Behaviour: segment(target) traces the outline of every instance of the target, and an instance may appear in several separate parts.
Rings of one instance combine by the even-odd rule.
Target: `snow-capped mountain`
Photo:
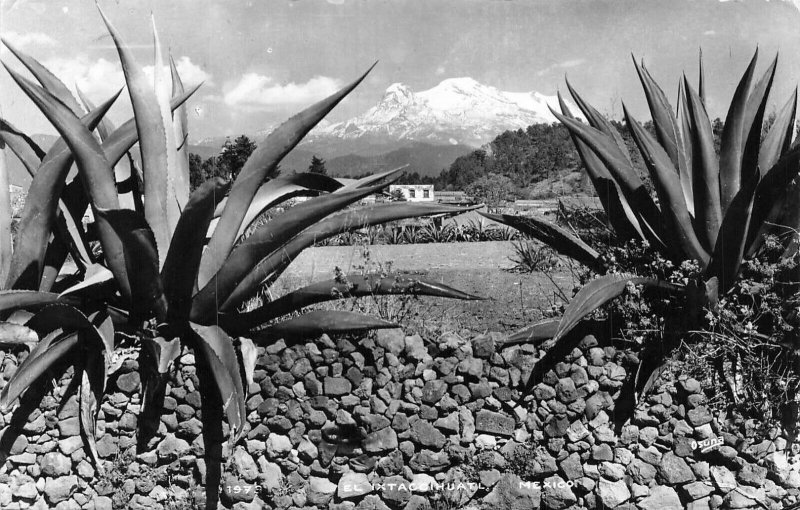
[[[345,121],[318,127],[310,133],[310,142],[327,139],[352,140],[366,138],[391,138],[395,140],[418,141],[436,144],[463,144],[471,146],[480,146],[490,141],[505,130],[523,128],[536,123],[551,123],[557,121],[549,110],[548,105],[558,108],[557,96],[546,96],[536,92],[507,92],[482,84],[471,78],[451,78],[443,81],[433,88],[416,93],[402,83],[396,83],[389,86],[378,104],[361,115]]]

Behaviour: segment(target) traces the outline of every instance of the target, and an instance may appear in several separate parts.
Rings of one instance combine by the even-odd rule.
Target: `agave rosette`
[[[761,136],[767,102],[777,68],[777,55],[757,81],[755,74],[758,54],[757,50],[737,87],[726,118],[718,156],[716,152],[711,122],[705,108],[703,67],[701,56],[699,93],[684,76],[679,85],[678,108],[674,109],[643,63],[633,61],[650,109],[655,136],[651,134],[624,108],[625,121],[645,163],[657,195],[651,197],[636,170],[620,134],[611,123],[581,97],[568,82],[568,89],[587,123],[578,120],[559,93],[561,112],[552,111],[568,130],[614,230],[621,239],[646,242],[675,264],[694,259],[701,269],[700,279],[681,286],[631,275],[608,274],[589,282],[570,302],[556,328],[551,320],[534,325],[511,337],[511,342],[530,341],[555,345],[579,341],[567,339],[572,331],[597,309],[623,294],[631,283],[682,297],[690,320],[705,306],[711,306],[736,283],[743,261],[761,248],[767,233],[783,234],[800,230],[796,205],[800,203],[800,190],[795,182],[800,166],[800,148],[792,146],[797,102],[796,90],[777,113],[765,136]],[[607,270],[600,253],[567,230],[540,218],[503,215],[484,215],[528,233],[563,254],[601,273]],[[659,356],[645,357],[637,378],[639,390],[645,391],[654,381]],[[783,236],[788,256],[796,248],[790,236]],[[663,356],[664,346],[656,346]]]
[[[7,122],[0,123],[0,138],[23,162],[34,177],[22,217],[27,227],[7,265],[6,291],[0,291],[1,342],[32,345],[32,353],[0,393],[0,407],[10,407],[32,383],[62,361],[75,363],[86,383],[81,394],[83,431],[93,452],[94,416],[104,389],[115,344],[114,327],[139,340],[142,358],[143,402],[140,446],[154,433],[168,375],[184,344],[193,347],[213,383],[201,389],[220,398],[230,429],[230,441],[239,440],[245,428],[245,380],[251,378],[255,359],[253,342],[240,336],[252,338],[258,343],[316,335],[326,331],[349,332],[398,326],[372,317],[345,312],[322,310],[296,315],[305,306],[346,296],[407,294],[469,299],[477,298],[438,283],[392,275],[377,278],[352,274],[346,287],[335,281],[311,285],[244,313],[239,306],[276,279],[302,250],[328,237],[403,218],[459,213],[468,209],[434,204],[391,204],[362,208],[350,207],[364,197],[384,189],[399,176],[399,170],[377,174],[345,186],[321,174],[297,174],[264,181],[291,149],[332,109],[362,81],[366,73],[336,93],[299,113],[273,131],[250,157],[233,183],[218,179],[205,182],[189,195],[186,143],[188,128],[183,104],[198,87],[186,92],[171,58],[172,98],[148,80],[114,26],[100,13],[117,47],[134,113],[134,118],[116,129],[102,118],[117,95],[96,109],[84,98],[87,114],[64,85],[34,59],[17,50],[12,50],[39,82],[38,86],[10,68],[8,72],[62,136],[47,153]],[[91,207],[103,256],[93,256],[80,220]],[[299,194],[315,197],[259,223],[261,214]],[[68,253],[79,262],[79,274],[56,280]],[[133,193],[134,210],[121,208],[119,195]],[[158,38],[155,34],[156,75],[164,68]],[[129,151],[138,140],[142,173]],[[130,167],[115,173],[114,168],[127,154]],[[206,235],[215,217],[219,219],[208,242]],[[74,161],[78,172],[69,173]],[[99,139],[91,132],[98,127]]]

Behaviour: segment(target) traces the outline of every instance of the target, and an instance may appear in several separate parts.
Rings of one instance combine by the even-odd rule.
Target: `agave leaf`
[[[741,186],[742,172],[742,164],[746,140],[751,126],[745,126],[748,94],[750,90],[758,54],[757,49],[736,89],[725,122],[721,138],[719,168],[720,195],[722,210],[724,214]]]
[[[716,243],[722,218],[722,208],[720,194],[720,178],[719,163],[715,152],[713,131],[703,103],[697,93],[693,90],[684,76],[684,91],[686,95],[689,110],[692,140],[693,170],[693,184],[695,211],[695,222],[698,227],[697,233],[704,246],[711,247]]]
[[[701,104],[705,107],[706,99],[705,80],[705,76],[703,60],[702,55],[702,48],[699,51],[699,64],[698,83],[699,99],[701,100]]]
[[[794,132],[797,103],[797,87],[787,102],[780,111],[761,146],[759,154],[758,166],[762,176],[775,165],[782,155],[788,151],[791,145]]]
[[[567,305],[556,332],[552,340],[554,344],[571,331],[576,325],[588,315],[607,303],[622,295],[629,284],[642,285],[646,287],[659,289],[675,293],[680,291],[679,287],[664,281],[653,278],[639,277],[621,274],[608,274],[591,281],[583,287]]]
[[[167,320],[167,303],[159,271],[159,260],[155,237],[146,220],[139,214],[134,211],[121,209],[109,210],[97,208],[97,222],[108,224],[117,233],[123,244],[126,268],[129,278],[131,289],[131,315],[140,318],[150,317],[150,313],[154,313],[160,324]]]
[[[619,186],[632,209],[658,240],[666,240],[660,211],[647,192],[641,180],[636,173],[626,153],[623,157],[610,138],[597,130],[551,110],[558,120],[562,122],[568,130],[588,146],[601,160],[609,170],[614,180]]]
[[[155,52],[154,67],[155,94],[156,104],[159,110],[161,124],[165,134],[165,143],[164,147],[166,166],[159,169],[166,172],[166,192],[164,205],[166,212],[169,240],[176,226],[183,207],[188,199],[189,189],[189,181],[185,180],[178,166],[177,142],[175,136],[175,130],[169,105],[170,93],[171,88],[164,72],[163,58],[160,41],[156,27],[154,17],[151,13],[151,18]],[[168,245],[162,244],[162,248],[165,252]],[[145,193],[145,203],[147,198]]]
[[[103,358],[96,350],[86,350],[82,365],[82,370],[76,371],[80,378],[79,405],[80,426],[82,435],[87,445],[96,469],[102,474],[104,469],[97,450],[96,441],[96,419],[99,408],[106,386],[107,368]]]
[[[324,333],[349,333],[366,331],[376,329],[389,329],[401,327],[399,325],[370,316],[352,312],[340,311],[315,310],[289,320],[273,324],[254,335],[254,341],[259,344],[281,338],[289,341],[299,338],[305,338],[318,336]]]
[[[157,245],[162,247],[161,253],[165,256],[170,237],[170,230],[167,217],[168,165],[167,135],[152,83],[146,76],[116,29],[107,18],[98,4],[98,10],[116,46],[122,66],[134,113],[134,119],[139,139],[139,144],[144,175],[144,198],[145,218],[153,231]],[[163,264],[163,259],[158,262]]]
[[[224,264],[233,246],[245,215],[255,194],[268,173],[275,168],[286,154],[326,115],[365,78],[370,69],[365,74],[333,95],[313,105],[284,123],[271,133],[264,142],[250,156],[234,182],[228,202],[201,261],[201,265],[197,286],[202,289],[214,276]]]
[[[161,336],[153,338],[142,338],[142,344],[147,350],[153,361],[155,361],[154,366],[158,374],[167,374],[174,362],[180,354],[181,345],[180,339],[176,337],[169,340]]]
[[[626,146],[621,134],[617,130],[608,120],[606,117],[601,114],[580,96],[567,79],[565,79],[569,91],[578,106],[584,114],[590,126],[598,130],[611,138],[616,149],[616,154],[622,161],[627,162],[627,167],[632,167],[632,162]],[[633,177],[638,178],[633,171]]]
[[[743,125],[744,126],[743,137],[745,141],[745,147],[742,160],[741,175],[742,182],[749,179],[751,175],[759,172],[758,166],[763,122],[770,90],[774,79],[777,62],[777,54],[774,60],[754,87],[748,98]]]
[[[34,310],[59,301],[59,294],[25,290],[7,290],[5,291],[0,291],[0,314],[18,309],[23,309]]]
[[[86,188],[90,194],[93,207],[115,209],[119,207],[112,170],[99,144],[80,120],[55,98],[42,89],[9,70],[12,76],[56,128],[69,146],[75,158]],[[120,240],[111,229],[99,226],[98,233],[108,265],[114,274],[123,296],[130,296],[130,291],[124,265],[124,258]]]
[[[101,142],[108,138],[109,134],[116,129],[112,122],[104,116],[97,125],[96,128],[98,134]],[[84,108],[83,109],[86,113],[96,109],[96,105],[84,94],[80,88],[76,84],[76,90],[78,97]]]
[[[396,203],[351,210],[328,217],[308,228],[282,246],[280,250],[275,251],[263,258],[253,270],[239,283],[234,291],[221,307],[223,311],[232,310],[257,291],[261,283],[269,278],[277,277],[304,249],[320,241],[338,234],[401,219],[439,214],[456,214],[466,212],[475,208],[462,208],[444,205],[419,203]]]
[[[45,152],[32,139],[3,119],[0,119],[0,138],[18,158],[31,176],[35,175],[37,169],[41,162],[41,159],[45,156]]]
[[[88,316],[73,306],[61,303],[57,303],[46,306],[38,312],[27,322],[26,326],[36,331],[42,337],[57,329],[61,329],[69,331],[77,331],[87,333],[81,336],[82,343],[86,347],[90,346],[85,342],[93,342],[97,351],[105,351],[109,358],[114,349],[114,334],[108,314],[104,311],[92,313]]]
[[[392,175],[408,167],[410,164],[406,164],[395,168],[394,169],[370,175],[357,179],[345,185],[338,189],[338,193],[346,192],[374,185]]]
[[[38,334],[33,330],[24,325],[15,323],[10,322],[0,322],[0,345],[17,345],[21,344],[27,346],[31,351],[39,340]]]
[[[78,263],[84,267],[91,262],[84,238],[69,210],[64,202],[60,200],[66,177],[73,160],[73,156],[64,139],[60,138],[47,153],[32,180],[20,219],[18,230],[26,234],[17,237],[6,288],[34,289],[38,288],[42,275],[47,247],[54,227],[58,227],[65,244],[72,247]],[[120,91],[99,107],[88,114],[81,120],[91,131],[100,121],[119,95]],[[27,94],[31,95],[35,92],[27,90],[25,82],[19,84]]]
[[[0,411],[6,412],[17,398],[36,381],[54,364],[59,361],[71,351],[78,343],[78,334],[73,332],[66,334],[62,332],[52,335],[53,338],[48,341],[46,336],[34,350],[18,368],[14,375],[0,391]],[[37,349],[43,345],[47,347],[41,350]]]
[[[188,138],[188,119],[187,108],[182,105],[171,116],[174,133],[174,141],[178,143],[175,173],[175,189],[176,197],[180,210],[182,211],[189,199],[190,182],[189,161],[189,152],[187,143],[185,143]],[[182,94],[185,90],[184,86],[180,77],[174,60],[170,53],[169,60],[172,84],[172,96],[176,96]],[[168,108],[167,112],[172,111]]]
[[[624,196],[621,190],[602,161],[575,135],[570,133],[571,138],[582,160],[608,218],[616,233],[623,239],[634,239],[647,240],[636,216]],[[566,117],[575,119],[559,91],[558,97],[561,110]]]
[[[693,132],[691,124],[691,117],[687,100],[687,94],[682,80],[680,80],[678,90],[678,143],[680,146],[679,150],[683,152],[684,158],[684,166],[679,169],[680,173],[680,180],[688,210],[694,218],[696,214],[695,209],[693,186],[694,173],[693,164],[694,153],[693,152]],[[700,229],[695,229],[699,232]]]
[[[80,294],[88,289],[92,292],[95,292],[98,286],[101,286],[113,281],[113,273],[102,265],[98,264],[95,264],[87,269],[86,275],[79,283],[64,290],[58,296],[62,297],[74,294]]]
[[[284,176],[280,176],[261,185],[253,199],[244,217],[236,239],[242,236],[247,228],[266,210],[293,197],[300,196],[313,196],[321,192],[332,192],[342,188],[342,184],[332,178],[325,175],[313,173],[301,173]],[[227,204],[227,197],[217,207],[214,215],[219,217]]]
[[[478,212],[483,216],[496,222],[508,225],[548,245],[558,252],[576,260],[595,270],[601,269],[602,266],[599,253],[575,236],[558,226],[545,220],[531,216],[497,215]]]
[[[674,168],[678,170],[679,174],[683,175],[686,171],[681,169],[685,164],[685,157],[683,153],[682,146],[679,142],[680,136],[677,119],[672,112],[672,108],[664,92],[658,85],[644,66],[637,63],[634,57],[633,62],[645,93],[655,128],[657,140],[670,159]]]
[[[678,173],[664,150],[640,124],[630,115],[627,108],[623,105],[626,121],[637,144],[647,167],[651,174],[662,205],[662,212],[669,220],[668,224],[672,227],[683,252],[687,257],[699,261],[704,267],[708,260],[708,255],[695,234],[692,223],[683,195],[683,191],[680,185]]]
[[[137,212],[143,213],[143,208],[138,190],[138,184],[141,180],[140,172],[137,168],[135,162],[128,151],[136,143],[138,136],[133,118],[109,135],[102,145],[104,151],[111,165],[116,165],[123,156],[128,155],[131,172],[131,179],[136,178],[136,182],[133,186],[133,199]],[[87,194],[83,191],[83,183],[79,178],[69,183],[64,190],[63,198],[74,218],[82,218],[88,206]],[[48,253],[49,262],[45,269],[40,290],[49,291],[52,285],[54,277],[59,273],[67,254],[65,246],[51,246],[54,250],[53,254]],[[176,108],[183,104],[201,85],[197,85],[187,92],[173,98],[171,102],[171,108]],[[49,281],[44,280],[47,274]]]
[[[735,281],[744,258],[750,220],[756,191],[761,180],[760,173],[756,173],[747,180],[736,195],[730,205],[724,217],[718,238],[708,266],[705,271],[706,279],[713,277],[718,277],[720,293],[724,293],[731,288]]]
[[[142,383],[142,397],[138,436],[139,445],[144,445],[153,435],[157,431],[162,413],[168,375],[175,359],[180,355],[181,344],[180,339],[176,337],[168,340],[162,336],[154,338],[142,338],[142,358],[139,364],[144,367],[141,371]]]
[[[368,296],[405,294],[409,295],[442,297],[466,300],[478,300],[483,299],[435,282],[420,278],[409,278],[398,274],[378,275],[351,274],[335,279],[315,283],[289,293],[254,310],[245,313],[233,314],[224,321],[227,331],[244,331],[310,305],[337,299]]]
[[[796,192],[796,183],[793,184],[800,169],[800,147],[796,147],[787,153],[770,169],[764,174],[756,189],[747,235],[746,248],[749,255],[753,254],[761,245],[766,234],[773,230],[788,202],[792,206],[791,194]],[[793,228],[791,224],[788,228]]]
[[[241,436],[246,418],[245,397],[237,356],[233,346],[232,340],[218,325],[206,326],[190,323],[198,348],[209,365],[223,403],[223,409],[226,413],[231,431],[231,444],[235,443]]]
[[[174,320],[187,320],[191,304],[191,300],[207,230],[215,208],[229,189],[230,183],[220,178],[205,182],[192,193],[184,209],[173,236],[161,275],[164,283],[164,292],[167,299],[170,318]]]
[[[9,174],[6,157],[5,148],[5,144],[0,138],[0,281],[5,281],[10,271],[11,262],[13,257],[12,247],[13,239],[11,229],[12,213],[11,200],[9,188]]]
[[[245,380],[249,389],[254,383],[254,373],[258,355],[258,351],[254,343],[251,339],[244,337],[239,337],[239,342],[240,352],[242,360],[242,366],[245,376]]]
[[[75,98],[64,83],[36,60],[18,50],[11,44],[6,39],[2,39],[3,44],[7,47],[34,76],[44,89],[55,97],[70,110],[73,114],[78,115],[82,114],[82,109]]]
[[[193,321],[200,322],[214,320],[217,303],[225,301],[244,278],[262,258],[278,249],[293,237],[309,226],[321,220],[332,213],[338,211],[364,197],[382,189],[385,185],[382,184],[345,193],[335,193],[309,200],[286,211],[262,225],[247,239],[235,248],[218,272],[193,298],[191,316]],[[218,228],[222,228],[221,220]]]
[[[524,328],[510,335],[504,343],[503,346],[525,343],[531,343],[534,345],[539,345],[543,342],[552,339],[556,332],[560,321],[559,317],[554,319],[546,319]]]

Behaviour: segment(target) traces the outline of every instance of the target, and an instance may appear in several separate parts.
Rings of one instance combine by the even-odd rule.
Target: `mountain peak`
[[[548,109],[548,105],[558,106],[556,96],[545,96],[536,92],[504,92],[494,87],[483,84],[470,77],[455,77],[446,79],[426,91],[414,92],[404,83],[393,83],[387,89],[378,104],[361,115],[348,120],[315,130],[313,134],[320,137],[330,137],[342,139],[353,139],[368,136],[446,144],[459,143],[477,147],[492,140],[499,134],[508,129],[523,129],[532,124],[554,122],[555,118]]]

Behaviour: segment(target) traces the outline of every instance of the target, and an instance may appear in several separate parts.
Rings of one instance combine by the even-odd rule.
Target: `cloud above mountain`
[[[284,84],[278,83],[271,77],[255,73],[245,73],[238,81],[226,84],[224,88],[228,89],[221,98],[224,103],[231,106],[260,109],[268,109],[275,106],[305,104],[319,100],[333,93],[342,86],[342,82],[337,79],[325,76],[316,76],[303,83],[292,82]]]

